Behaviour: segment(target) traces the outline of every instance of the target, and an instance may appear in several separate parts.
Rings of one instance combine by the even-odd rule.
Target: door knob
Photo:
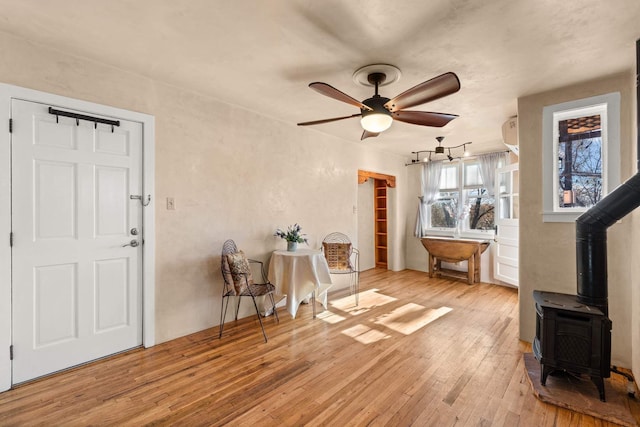
[[[131,240],[130,242],[122,246],[123,247],[125,247],[130,246],[135,247],[139,246],[139,242],[136,240]]]

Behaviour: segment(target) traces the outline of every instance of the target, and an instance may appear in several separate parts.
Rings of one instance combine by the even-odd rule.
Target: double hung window
[[[445,229],[449,228],[454,229],[457,225],[457,220],[460,203],[459,173],[457,164],[447,164],[442,167],[439,183],[439,192],[436,200],[431,204],[430,215],[430,228],[436,228]]]
[[[494,230],[494,214],[495,202],[494,197],[490,195],[491,192],[484,186],[480,171],[480,165],[476,162],[463,163],[464,189],[464,198],[466,209],[462,214],[465,221],[464,228],[471,230]]]
[[[459,160],[443,165],[439,182],[439,192],[436,199],[430,206],[427,230],[431,232],[436,231],[446,231],[450,232],[456,229],[463,232],[472,232],[477,231],[484,232],[494,230],[494,198],[488,188],[484,185],[478,160]]]

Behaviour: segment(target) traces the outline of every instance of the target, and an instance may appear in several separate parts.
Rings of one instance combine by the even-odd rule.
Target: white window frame
[[[601,118],[602,152],[603,165],[602,163],[603,197],[620,184],[620,93],[617,92],[543,107],[543,114],[543,222],[574,222],[580,214],[588,208],[577,207],[565,208],[559,206],[557,195],[559,187],[559,181],[557,164],[559,135],[558,124],[562,120],[599,114]]]
[[[457,170],[457,188],[439,188],[439,192],[458,192],[458,202],[459,206],[468,204],[465,193],[468,190],[476,188],[485,188],[484,183],[480,186],[473,186],[465,187],[464,182],[464,163],[478,163],[478,159],[474,157],[460,159],[455,159],[451,162],[444,164],[443,168],[455,163]],[[465,217],[463,225],[460,229],[460,237],[479,238],[492,238],[495,233],[493,229],[489,230],[472,230],[468,228],[468,222]],[[457,228],[439,227],[431,227],[431,208],[427,208],[427,226],[425,231],[428,235],[449,236],[453,236]],[[495,196],[494,203],[495,205]]]

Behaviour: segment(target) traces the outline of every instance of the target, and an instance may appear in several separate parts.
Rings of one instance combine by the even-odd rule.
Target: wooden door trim
[[[385,181],[387,187],[392,188],[396,188],[396,180],[395,176],[383,174],[375,172],[362,170],[358,170],[358,184],[362,184],[366,182],[371,178]]]

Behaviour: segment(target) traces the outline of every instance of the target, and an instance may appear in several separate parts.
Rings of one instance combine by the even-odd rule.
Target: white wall
[[[401,202],[408,183],[402,158],[372,149],[365,143],[346,141],[324,135],[314,129],[297,127],[295,123],[279,122],[189,91],[92,61],[70,56],[5,34],[0,40],[3,59],[0,63],[0,81],[6,83],[140,112],[156,116],[156,340],[162,342],[219,324],[222,282],[219,269],[221,245],[226,238],[233,238],[250,257],[267,261],[272,250],[285,247],[284,242],[273,237],[274,229],[298,222],[309,236],[312,247],[318,247],[324,235],[336,230],[344,231],[358,241],[357,216],[352,207],[358,204],[357,170],[364,169],[396,176],[395,219],[390,226],[394,234],[391,245],[394,252],[390,269],[404,269],[404,232],[406,212]],[[175,198],[175,211],[166,210],[166,197]],[[241,315],[251,313],[248,305],[243,308]]]

